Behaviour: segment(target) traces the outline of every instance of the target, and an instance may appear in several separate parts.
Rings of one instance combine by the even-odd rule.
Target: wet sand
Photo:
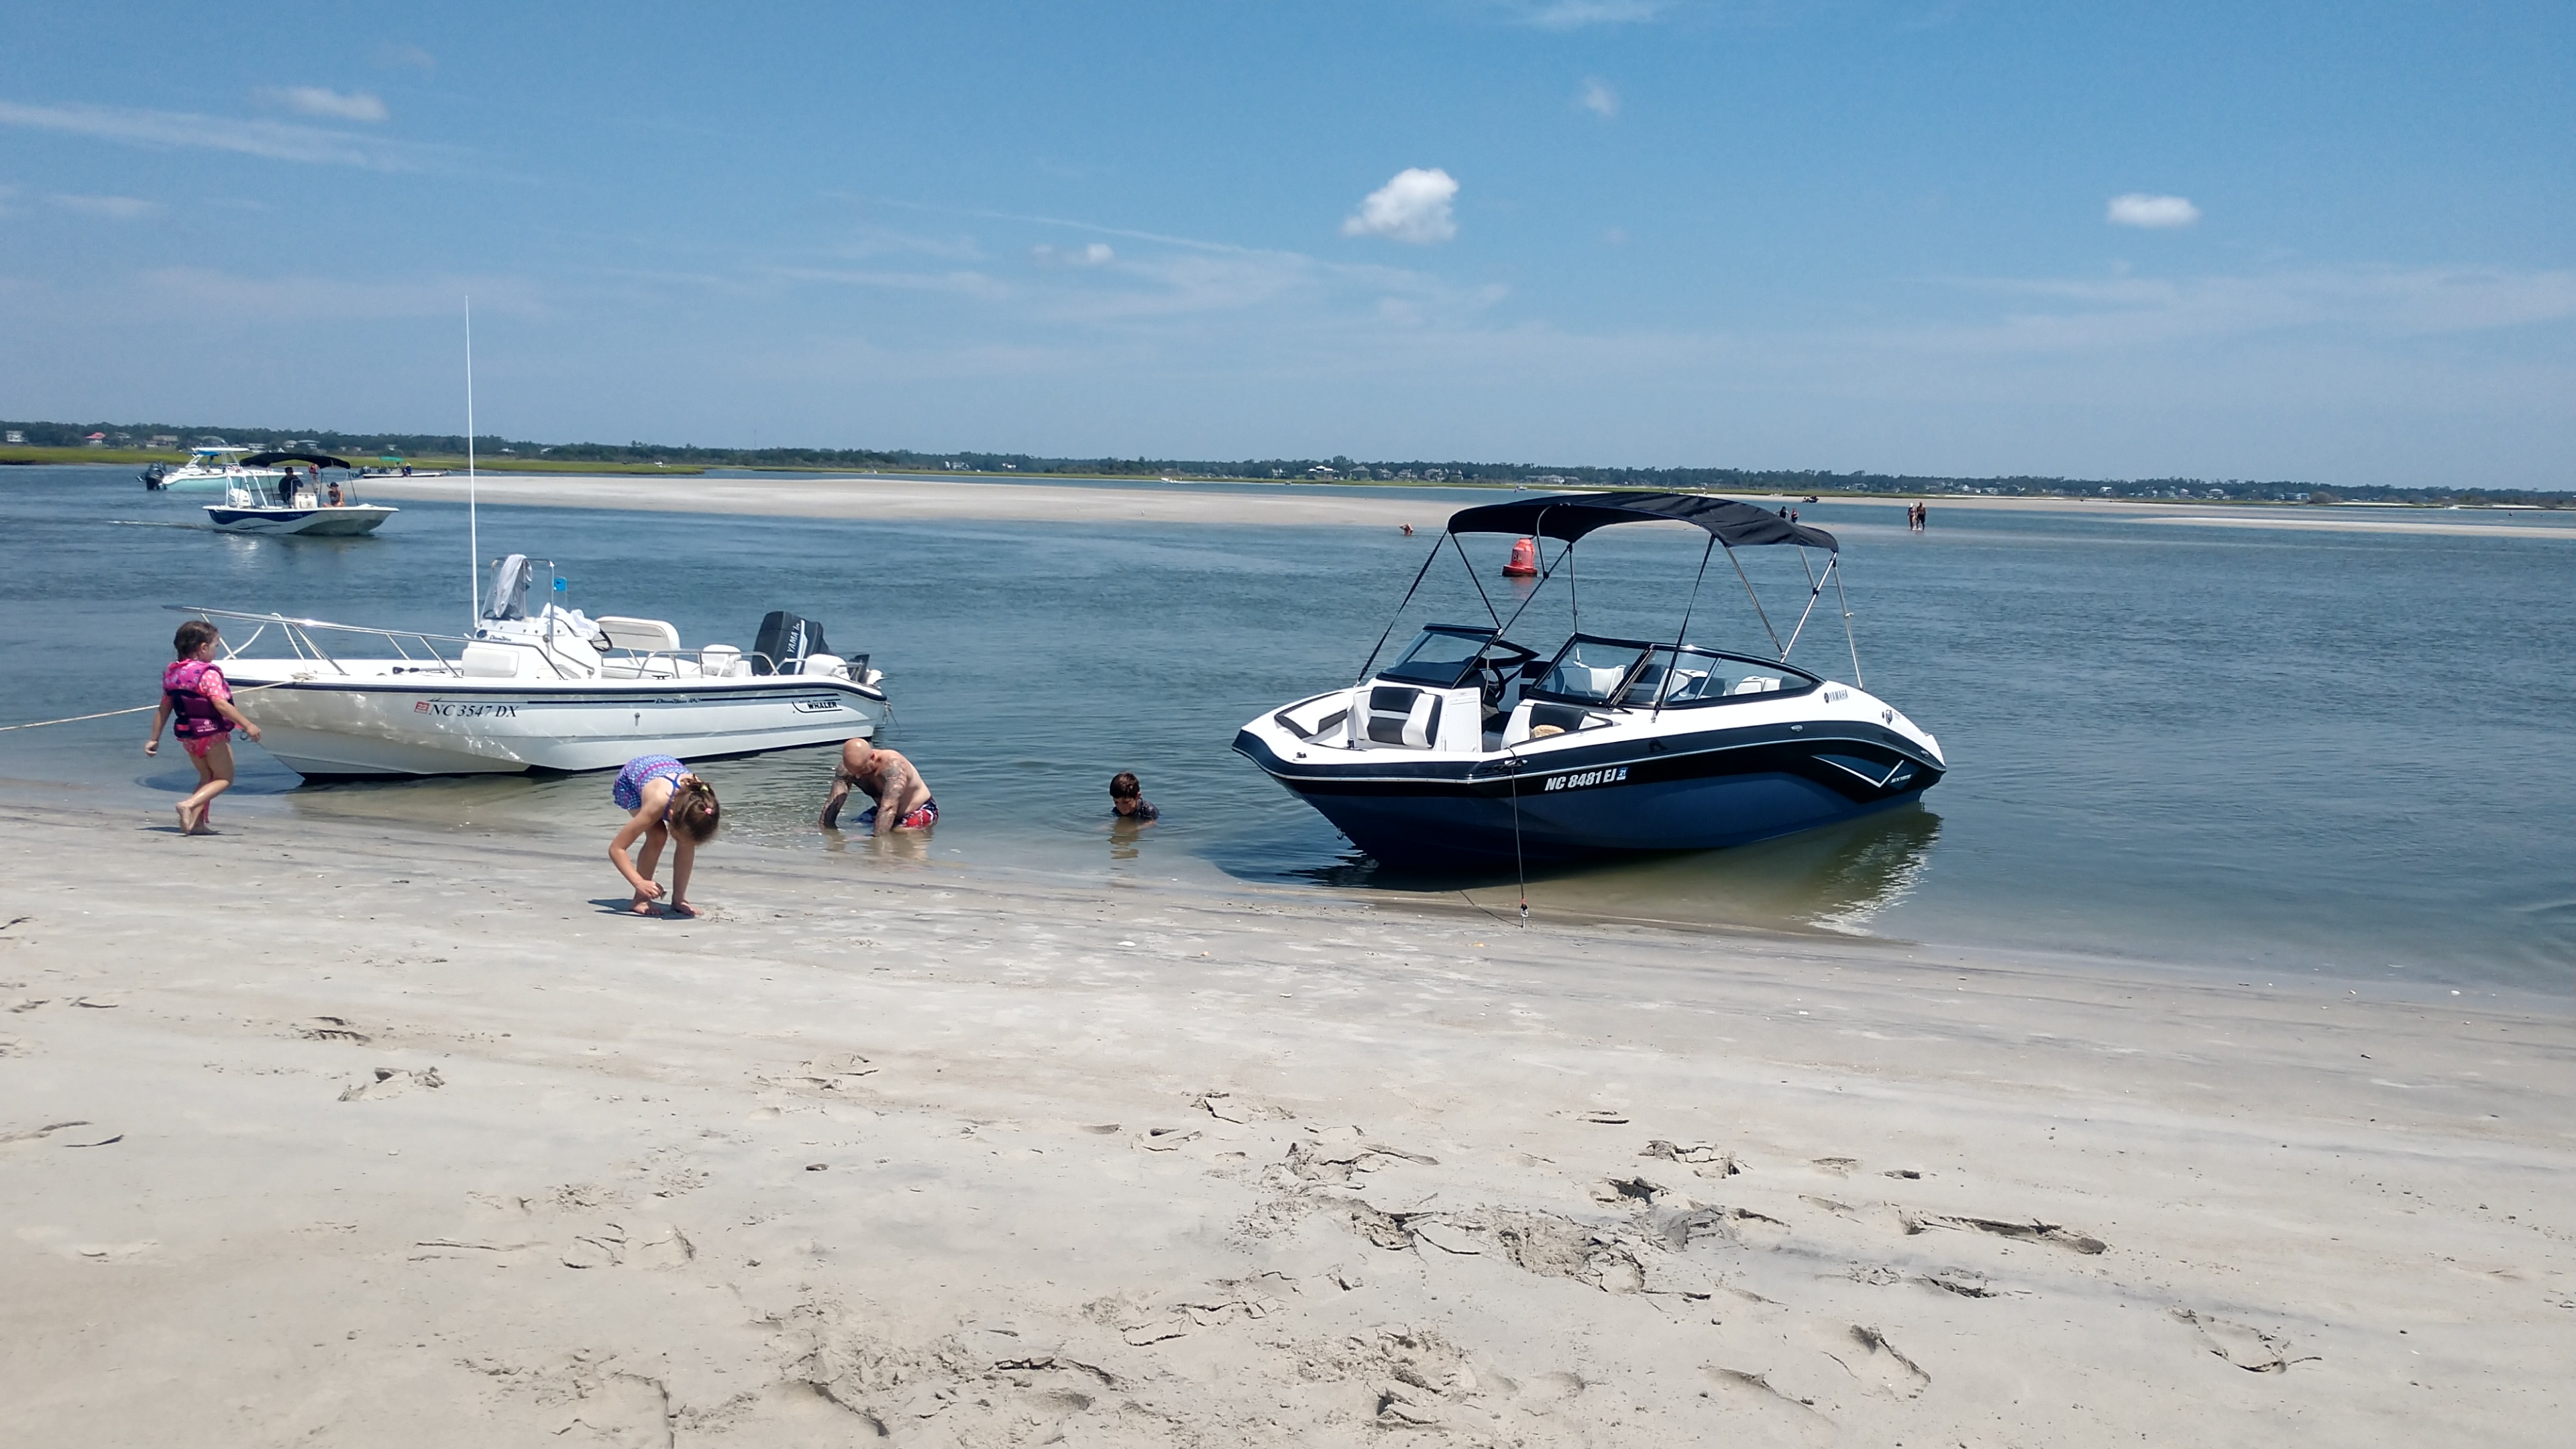
[[[2568,1421],[2576,1294],[2567,1004],[2173,974],[1876,944],[1693,935],[1280,894],[989,879],[863,840],[821,857],[719,843],[701,858],[702,922],[626,919],[598,840],[251,818],[185,841],[145,811],[64,800],[23,805],[0,828],[9,897],[0,932],[0,1394],[28,1444],[1218,1444],[1441,1444],[2557,1444]]]
[[[475,489],[481,503],[761,516],[917,520],[1192,523],[1298,526],[1438,527],[1455,510],[1511,498],[1509,490],[1461,488],[1439,498],[1399,497],[1368,489],[1323,485],[1296,492],[1253,491],[1218,484],[1160,489],[853,476],[741,479],[547,475],[484,475]],[[2300,509],[2105,500],[1946,496],[1930,497],[1933,525],[1949,510],[2075,513],[2130,522],[2387,533],[2576,538],[2576,517],[2531,511],[2465,514],[2453,511]],[[464,501],[465,479],[370,479],[362,486],[370,500]],[[1893,525],[1913,498],[1833,498],[1832,503],[1885,508]],[[1773,505],[1796,503],[1786,495],[1743,495]]]

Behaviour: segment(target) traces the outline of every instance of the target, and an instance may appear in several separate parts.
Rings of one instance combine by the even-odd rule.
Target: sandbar
[[[674,478],[494,474],[477,479],[475,491],[481,504],[844,519],[1399,527],[1434,530],[1458,509],[1507,499],[1510,490],[1459,487],[1436,498],[1334,484],[1293,490],[1206,483],[1155,488],[1011,482],[972,482],[868,475],[742,478]],[[1954,510],[2074,513],[2138,523],[2212,525],[2245,528],[2576,539],[2576,517],[2562,522],[2534,509],[2466,517],[2459,511],[2299,509],[2084,499],[1931,495],[1934,520]],[[369,499],[465,501],[467,480],[453,476],[435,479],[367,478],[359,487]],[[1840,497],[1832,502],[1900,510],[1915,500],[1903,497]],[[1791,495],[1743,495],[1773,506],[1797,506]]]
[[[985,874],[917,849],[712,846],[700,859],[701,922],[624,918],[599,838],[249,815],[183,840],[143,809],[36,800],[0,822],[0,1217],[0,1390],[21,1443],[668,1445],[2099,1444],[2556,1445],[2569,1419],[2576,1269],[2566,1003],[2299,979],[2221,978],[1910,946],[1507,920],[1418,902]]]

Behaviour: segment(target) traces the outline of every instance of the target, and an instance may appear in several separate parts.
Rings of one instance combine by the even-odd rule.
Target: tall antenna
[[[470,293],[465,298],[465,363],[468,469],[469,531],[469,635],[480,626],[480,580],[479,531],[476,502],[475,428],[473,396]]]

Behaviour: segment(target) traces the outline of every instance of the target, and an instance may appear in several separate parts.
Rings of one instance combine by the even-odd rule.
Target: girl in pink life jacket
[[[230,746],[230,732],[237,727],[257,742],[262,732],[231,703],[231,692],[214,660],[219,635],[216,626],[205,620],[188,620],[180,626],[174,639],[175,661],[164,670],[162,702],[155,713],[153,730],[143,752],[156,755],[163,727],[176,717],[174,733],[189,755],[199,777],[199,787],[175,806],[184,834],[210,833],[210,802],[234,783],[234,764]]]

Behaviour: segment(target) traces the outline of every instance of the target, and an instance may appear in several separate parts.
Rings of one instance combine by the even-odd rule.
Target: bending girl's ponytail
[[[694,842],[702,844],[712,839],[717,833],[721,823],[720,805],[712,786],[700,777],[675,786],[676,794],[669,814],[673,824]]]

